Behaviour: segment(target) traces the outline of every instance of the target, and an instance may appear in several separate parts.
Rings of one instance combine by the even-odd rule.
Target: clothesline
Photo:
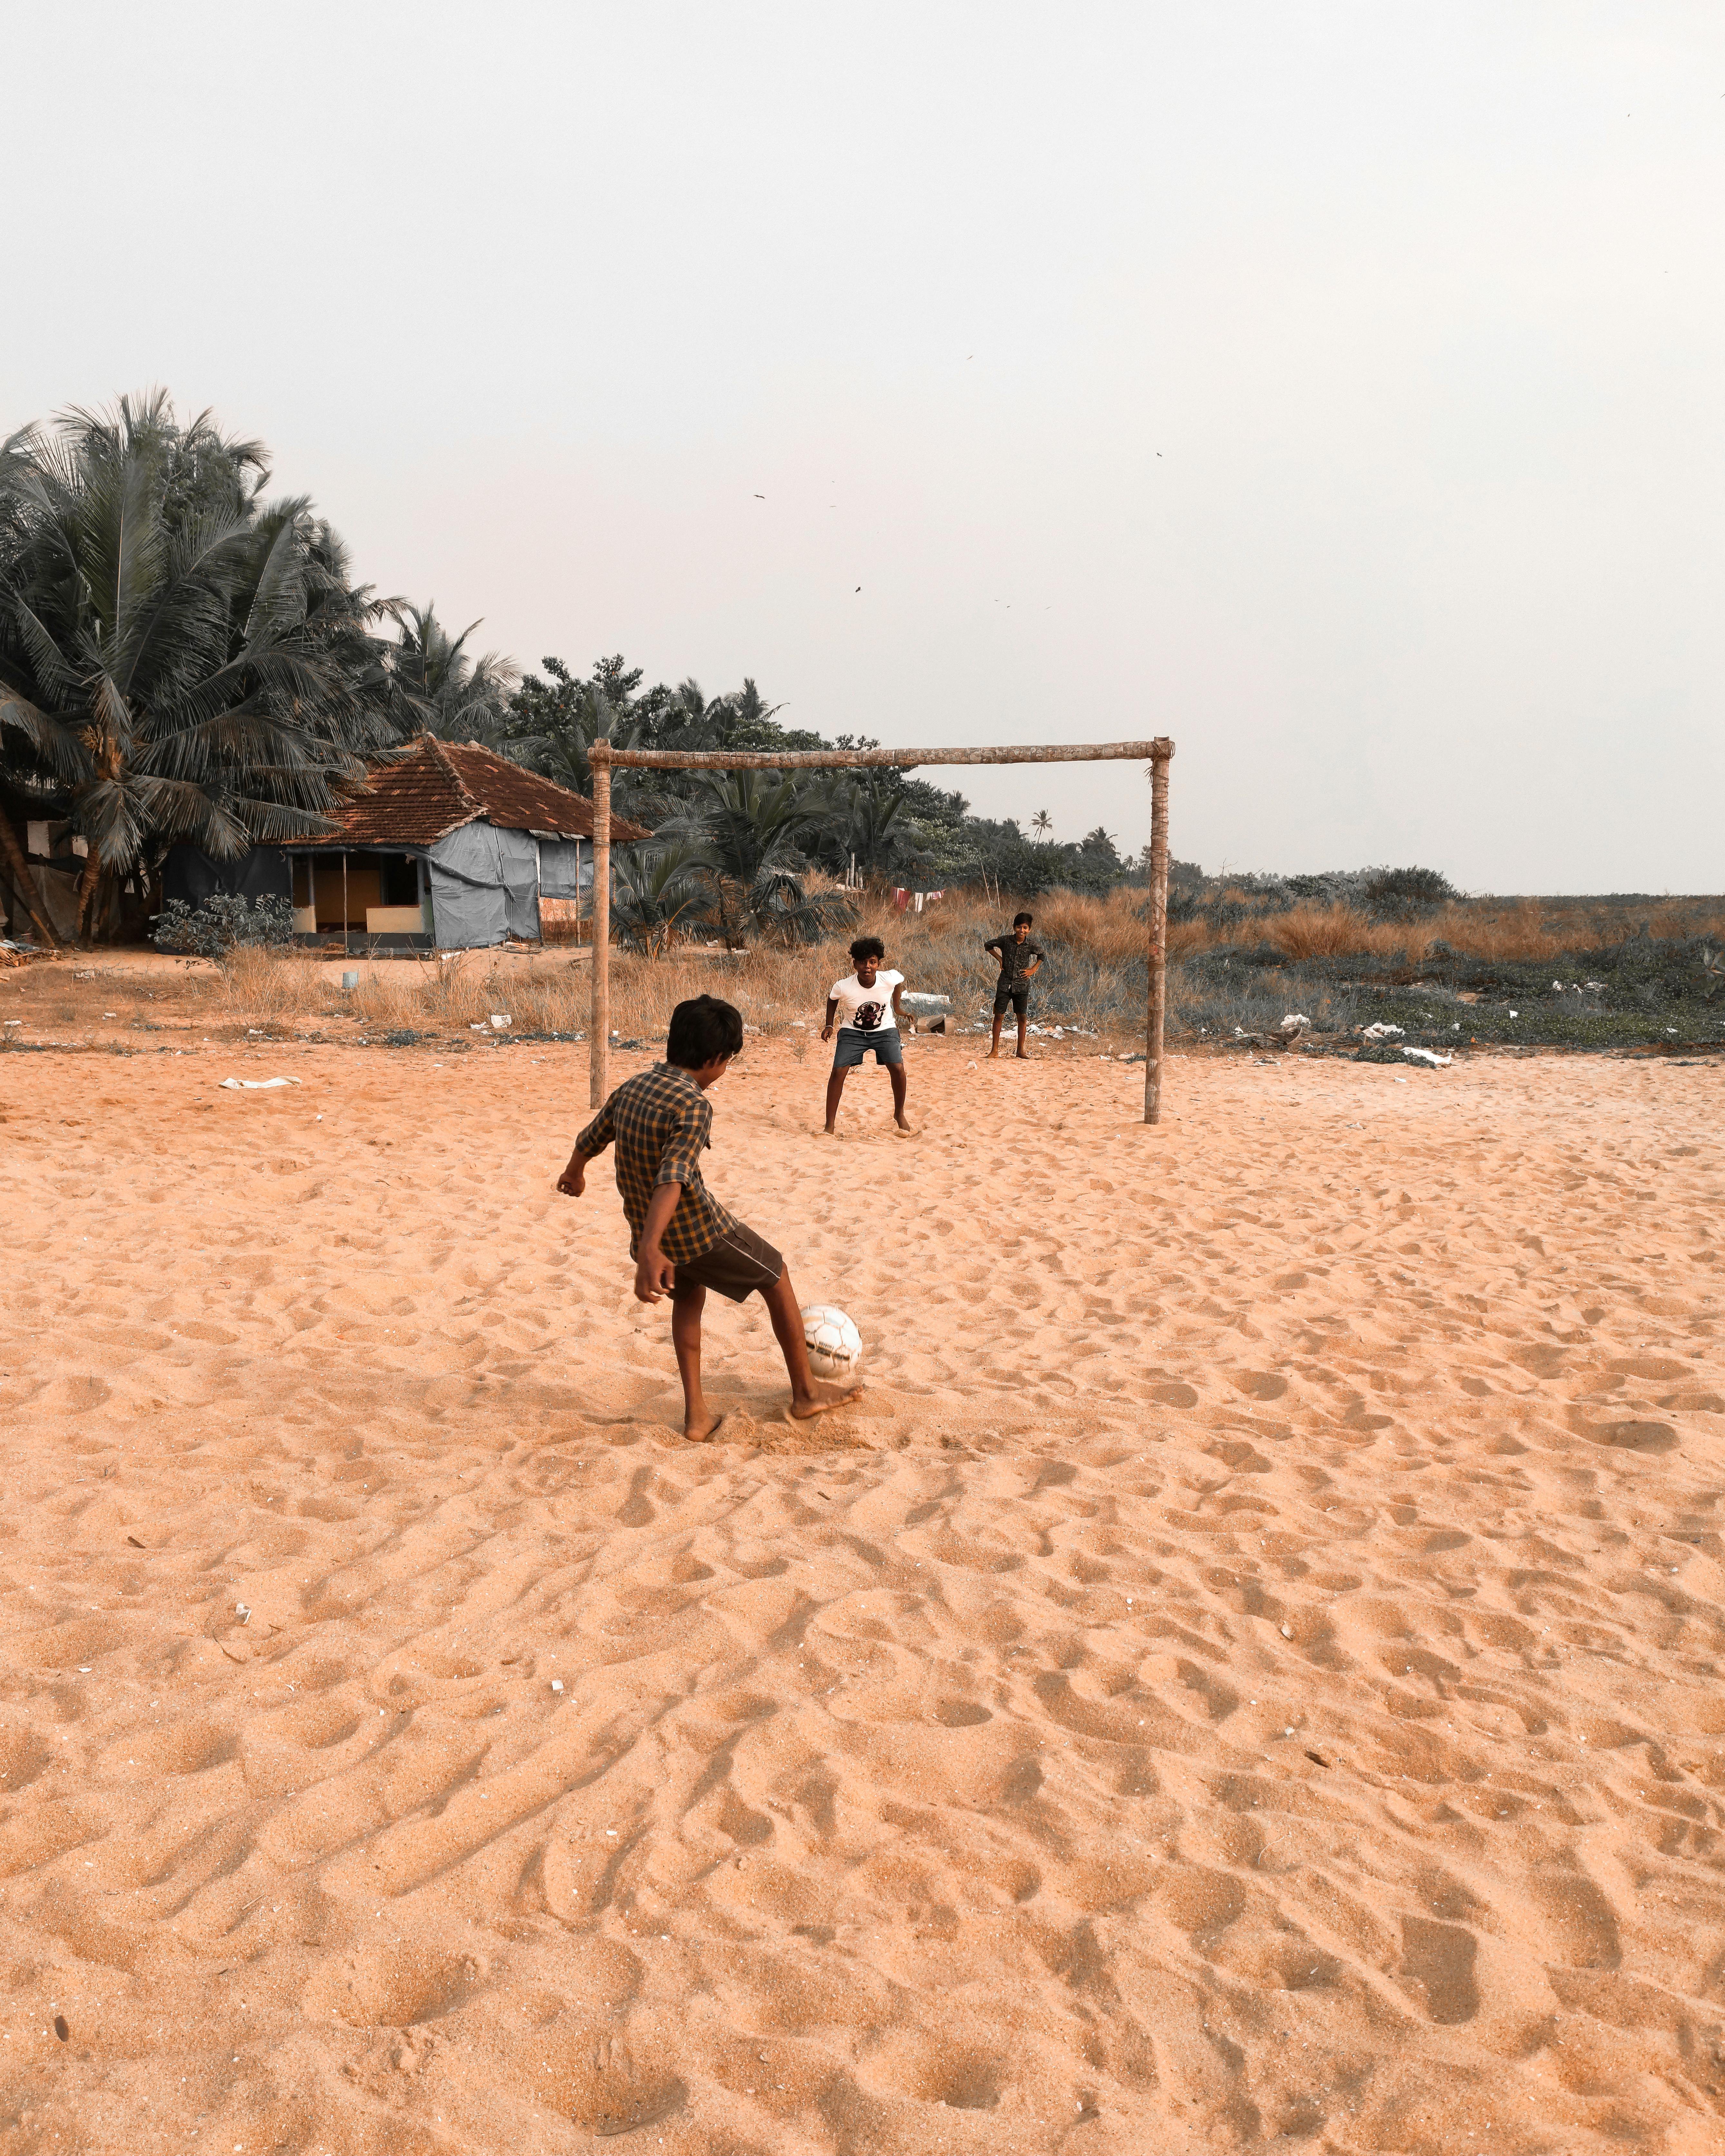
[[[895,908],[904,911],[914,901],[914,910],[920,913],[924,908],[925,903],[932,903],[942,898],[944,895],[943,888],[929,891],[912,891],[905,887],[895,887],[893,896]]]

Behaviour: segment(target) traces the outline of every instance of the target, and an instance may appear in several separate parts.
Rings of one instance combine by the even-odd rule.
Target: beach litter
[[[500,1031],[508,1029],[511,1024],[511,1015],[505,1014],[493,1014],[490,1015],[489,1024],[493,1030]]]
[[[1303,1014],[1290,1013],[1283,1018],[1277,1030],[1285,1040],[1292,1040],[1312,1029],[1312,1020]]]
[[[1384,1022],[1375,1022],[1363,1029],[1363,1037],[1366,1041],[1377,1042],[1402,1037],[1405,1029],[1398,1025]]]
[[[249,1080],[233,1076],[218,1082],[223,1090],[270,1090],[300,1085],[301,1080],[290,1076],[278,1076],[263,1080]]]

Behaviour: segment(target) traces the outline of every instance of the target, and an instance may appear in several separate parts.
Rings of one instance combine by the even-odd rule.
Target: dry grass
[[[1005,929],[1017,907],[960,891],[921,913],[897,911],[883,895],[863,895],[854,926],[813,947],[723,952],[682,947],[656,960],[619,949],[612,960],[612,1023],[624,1040],[662,1040],[673,1005],[688,996],[712,992],[737,1004],[749,1024],[772,1032],[800,1021],[813,1039],[833,979],[850,969],[847,946],[855,934],[878,934],[912,988],[947,994],[957,1024],[973,1024],[990,998],[995,968],[982,948],[985,937]],[[1224,1017],[1215,985],[1188,982],[1180,962],[1207,949],[1273,946],[1291,965],[1361,954],[1420,966],[1435,942],[1480,960],[1539,960],[1612,946],[1645,932],[1665,937],[1725,936],[1725,916],[1714,901],[1645,902],[1522,899],[1461,902],[1407,927],[1376,922],[1351,906],[1307,905],[1233,921],[1202,917],[1170,926],[1171,998],[1176,1023],[1196,1025]],[[583,1034],[590,1021],[590,960],[554,947],[531,962],[488,952],[362,970],[357,989],[344,996],[318,962],[292,952],[236,949],[207,985],[186,982],[187,997],[213,996],[232,1019],[257,1026],[344,1013],[369,1029],[455,1034],[507,1013],[512,1033]],[[1142,1024],[1147,929],[1146,893],[1122,889],[1102,897],[1061,891],[1030,902],[1036,939],[1050,953],[1038,995],[1044,1014],[1116,1038]],[[1292,993],[1328,993],[1314,983],[1304,992],[1271,974],[1255,988],[1267,1010]]]
[[[1407,930],[1371,921],[1364,914],[1343,904],[1327,907],[1302,905],[1255,924],[1260,932],[1253,940],[1268,941],[1292,961],[1368,952],[1388,956],[1401,952],[1409,941]]]
[[[264,946],[239,946],[228,953],[217,975],[217,994],[223,1007],[232,1015],[268,1024],[306,1015],[329,1004],[330,991],[314,961]]]

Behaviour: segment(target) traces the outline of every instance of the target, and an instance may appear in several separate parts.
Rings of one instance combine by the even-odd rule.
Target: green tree
[[[641,692],[642,669],[629,667],[620,654],[597,662],[589,677],[579,680],[561,659],[548,656],[543,662],[547,679],[527,674],[512,698],[498,745],[516,760],[574,792],[592,797],[591,747],[601,737],[619,747],[661,745],[649,736],[671,693],[662,686]],[[619,770],[613,775],[613,808],[649,824],[659,820],[660,775]]]
[[[662,684],[643,689],[643,670],[615,654],[597,661],[588,677],[579,680],[560,658],[544,660],[545,677],[528,674],[512,699],[500,746],[520,762],[590,797],[590,747],[600,737],[619,747],[682,751],[790,749],[824,746],[819,735],[782,727],[752,678],[739,690],[711,698],[692,676],[672,689]],[[701,773],[619,769],[613,775],[613,802],[619,812],[654,827],[691,811],[702,797]]]
[[[453,639],[436,617],[434,600],[424,608],[398,602],[388,609],[398,624],[398,637],[389,654],[392,676],[421,730],[451,740],[499,747],[510,715],[510,701],[521,680],[520,668],[495,650],[474,659],[466,651],[467,640],[481,624],[476,620]]]
[[[680,922],[701,910],[707,901],[708,880],[702,872],[706,865],[698,844],[686,839],[658,845],[626,849],[619,857],[611,916],[621,935],[652,957],[663,956]]]
[[[813,789],[798,786],[792,778],[756,770],[700,774],[701,783],[695,805],[667,829],[693,842],[711,890],[716,920],[728,948],[738,948],[747,931],[780,942],[812,942],[850,915],[849,901],[839,892],[810,894],[805,883],[808,864],[800,844],[819,824],[823,804]]]
[[[1051,834],[1053,828],[1052,819],[1046,811],[1038,811],[1031,819],[1031,830],[1035,839],[1040,842],[1046,842]]]
[[[224,435],[208,413],[182,424],[163,392],[97,413],[69,410],[48,429],[24,429],[0,449],[0,763],[14,783],[61,801],[88,849],[78,891],[78,933],[87,941],[116,908],[120,880],[151,870],[172,842],[187,839],[216,857],[235,857],[259,842],[323,833],[336,784],[363,775],[365,755],[398,739],[398,706],[377,624],[383,605],[352,582],[344,547],[303,496],[265,502],[268,464],[261,445]]]
[[[900,856],[901,819],[906,797],[901,779],[895,772],[868,769],[855,773],[837,772],[810,788],[810,803],[816,815],[809,850],[833,874],[845,875],[853,861],[862,875],[882,873]]]

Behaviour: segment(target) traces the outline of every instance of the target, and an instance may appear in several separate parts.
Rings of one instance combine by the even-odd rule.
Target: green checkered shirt
[[[576,1142],[578,1152],[593,1158],[614,1141],[616,1181],[631,1229],[631,1256],[636,1256],[649,1204],[656,1186],[681,1183],[681,1195],[660,1240],[663,1254],[675,1264],[691,1262],[710,1250],[737,1223],[706,1189],[699,1164],[701,1151],[711,1144],[711,1108],[705,1095],[685,1069],[661,1063],[627,1080],[615,1090]]]

